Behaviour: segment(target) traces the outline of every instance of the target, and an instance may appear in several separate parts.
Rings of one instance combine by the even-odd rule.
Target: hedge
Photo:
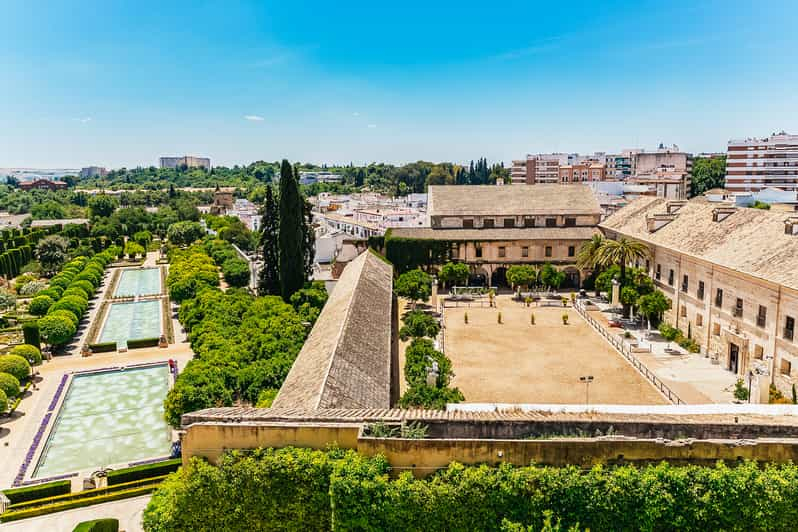
[[[158,346],[160,339],[158,338],[146,338],[142,339],[127,340],[127,347],[130,349]]]
[[[100,488],[89,489],[77,492],[39,499],[33,500],[11,505],[6,511],[25,511],[44,506],[51,506],[67,502],[73,502],[82,499],[93,498],[98,496],[156,484],[164,480],[167,476],[167,474],[142,480]]]
[[[24,487],[4,490],[3,491],[13,505],[24,502],[56,496],[70,493],[71,489],[71,480],[60,480],[52,482]]]
[[[104,495],[74,500],[22,510],[14,511],[8,511],[0,515],[0,522],[9,522],[62,511],[77,508],[134,497],[151,493],[158,485],[152,484],[131,489],[108,493]]]
[[[22,324],[22,328],[24,339],[24,343],[35,347],[39,350],[41,345],[41,340],[40,335],[39,326],[37,321],[27,321]]]
[[[89,348],[91,349],[92,353],[99,353],[115,351],[117,347],[117,342],[103,342],[101,343],[89,344]]]
[[[100,519],[89,521],[79,523],[73,530],[73,532],[118,532],[119,528],[119,520],[114,518],[107,518],[103,519]]]
[[[117,470],[109,471],[107,475],[108,486],[121,484],[138,480],[147,479],[164,475],[176,471],[182,464],[182,459],[178,458],[150,464],[146,464]]]
[[[597,530],[675,530],[694,531],[717,530],[794,530],[798,517],[798,465],[764,465],[744,460],[733,467],[718,463],[714,467],[657,465],[580,468],[575,466],[563,467],[466,466],[456,463],[424,480],[415,479],[409,471],[391,479],[389,465],[383,457],[366,458],[351,451],[319,451],[287,448],[226,453],[217,468],[197,459],[167,479],[155,493],[143,516],[146,531],[260,529],[258,523],[280,523],[279,530],[401,530],[446,531],[499,530],[503,519],[539,530],[548,514],[565,528],[575,526]]]

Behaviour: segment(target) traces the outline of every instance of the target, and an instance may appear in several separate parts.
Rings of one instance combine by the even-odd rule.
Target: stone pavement
[[[139,532],[144,531],[141,524],[143,511],[150,499],[150,495],[110,502],[56,513],[3,524],[0,524],[0,532],[71,532],[78,523],[91,520],[111,517],[119,519],[119,532]]]

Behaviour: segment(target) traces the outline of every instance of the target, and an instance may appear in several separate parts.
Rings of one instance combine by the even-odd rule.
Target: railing
[[[621,354],[627,359],[638,372],[646,378],[672,403],[678,405],[686,403],[659,378],[641,362],[623,342],[623,341],[609,331],[589,314],[584,308],[582,304],[577,303],[574,307],[580,315],[616,349]]]

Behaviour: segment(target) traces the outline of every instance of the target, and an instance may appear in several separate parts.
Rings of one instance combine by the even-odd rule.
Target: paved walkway
[[[71,532],[78,523],[91,520],[110,517],[119,519],[119,531],[130,532],[139,532],[143,531],[141,522],[143,511],[150,499],[150,495],[90,506],[4,524],[0,524],[0,531],[5,532]]]

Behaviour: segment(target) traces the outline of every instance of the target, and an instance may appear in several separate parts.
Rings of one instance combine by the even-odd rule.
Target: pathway
[[[56,513],[13,522],[0,525],[0,530],[7,532],[49,531],[54,532],[71,532],[78,523],[91,520],[110,517],[119,519],[119,529],[128,532],[138,532],[143,531],[142,524],[142,515],[145,508],[150,499],[150,495],[110,502]]]

